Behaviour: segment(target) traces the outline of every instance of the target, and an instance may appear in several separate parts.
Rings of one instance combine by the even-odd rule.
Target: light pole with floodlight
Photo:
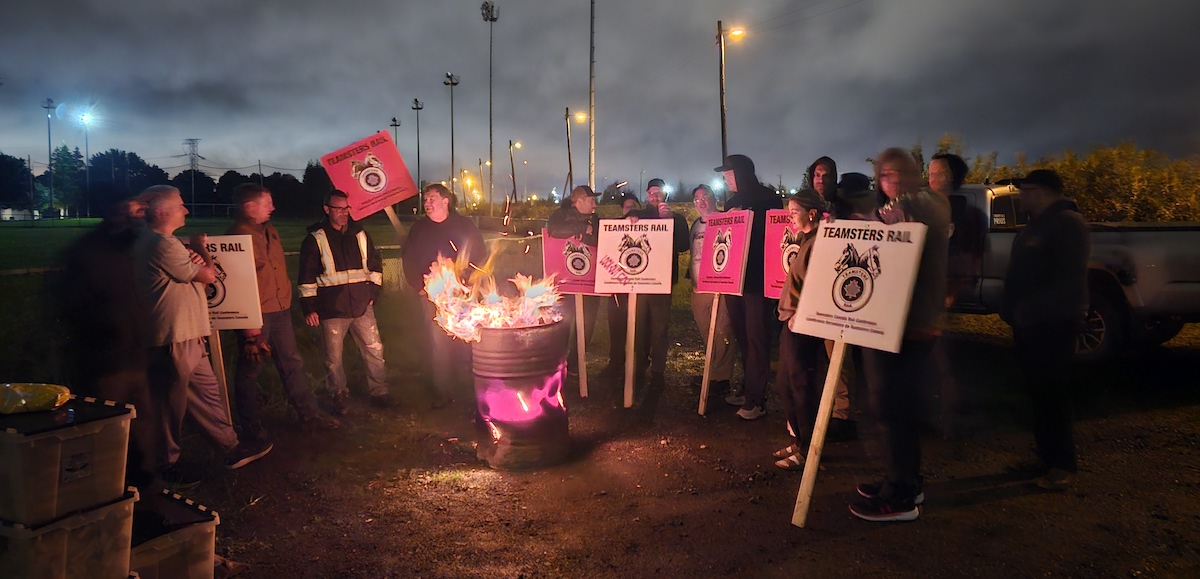
[[[417,157],[416,161],[417,165],[417,180],[416,185],[419,191],[419,211],[423,211],[423,193],[420,193],[422,189],[420,155],[419,113],[423,108],[423,103],[414,97],[411,108],[416,112],[416,123]]]
[[[389,126],[393,128],[393,141],[398,144],[398,127],[401,126],[401,122],[395,117],[392,117],[391,122]]]
[[[510,140],[509,143],[510,169],[510,175],[512,186],[512,198],[515,199],[516,197],[515,164],[513,151],[522,147],[521,143]]]
[[[723,23],[719,20],[717,23],[717,43],[719,48],[720,108],[720,120],[722,155],[721,162],[723,163],[728,154],[726,122],[725,71],[725,38],[726,32],[723,28]],[[727,32],[733,39],[740,39],[744,32],[743,28],[734,28]]]
[[[90,158],[89,135],[89,129],[91,118],[87,112],[78,117],[84,128],[85,134],[85,210],[88,217],[90,217]]]
[[[47,134],[48,154],[47,173],[49,176],[49,209],[53,211],[53,197],[54,193],[53,178],[53,166],[51,132],[51,113],[55,108],[54,101],[48,97],[42,106],[47,112]]]
[[[493,29],[493,23],[498,20],[498,12],[493,1],[484,1],[481,7],[482,19],[489,24],[489,160],[494,156],[493,143]],[[488,188],[489,216],[494,216],[493,188],[494,190],[493,172],[489,165]],[[482,171],[480,176],[482,180]]]
[[[460,81],[458,77],[447,71],[443,84],[450,87],[451,123],[451,159],[450,174],[451,188],[453,193],[453,184],[456,180],[455,168],[454,127],[454,87],[458,85]]]

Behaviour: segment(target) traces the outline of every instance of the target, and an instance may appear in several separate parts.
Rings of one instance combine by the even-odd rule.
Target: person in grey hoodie
[[[1035,170],[1019,182],[1021,207],[1032,216],[1026,227],[1018,232],[1013,242],[1005,283],[1001,315],[1012,327],[1018,356],[1033,405],[1034,434],[1041,475],[1036,484],[1047,490],[1066,490],[1075,482],[1076,462],[1068,390],[1075,337],[1086,316],[1090,303],[1087,284],[1087,261],[1090,250],[1089,230],[1075,203],[1063,195],[1064,187],[1061,178],[1052,170]]]

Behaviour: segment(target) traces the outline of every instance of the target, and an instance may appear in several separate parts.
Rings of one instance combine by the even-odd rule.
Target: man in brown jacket
[[[246,183],[234,188],[233,197],[242,212],[234,224],[226,231],[226,235],[251,235],[263,323],[260,329],[243,330],[238,334],[241,349],[234,385],[238,413],[244,438],[268,439],[262,423],[257,380],[264,355],[270,355],[273,359],[290,402],[297,412],[304,428],[310,430],[326,430],[340,428],[340,422],[318,410],[317,399],[309,387],[303,369],[303,362],[297,351],[291,313],[292,289],[278,232],[268,221],[274,208],[270,191],[257,183]]]

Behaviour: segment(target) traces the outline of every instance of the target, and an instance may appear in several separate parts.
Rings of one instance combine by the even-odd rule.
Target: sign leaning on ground
[[[598,247],[594,245],[588,245],[576,238],[557,238],[550,236],[547,230],[542,229],[542,242],[543,252],[542,256],[544,276],[554,274],[558,291],[565,294],[595,294],[595,288],[597,269],[597,261],[599,256]]]
[[[640,219],[635,223],[629,220],[602,219],[600,223],[597,251],[596,293],[671,294],[671,278],[673,254],[673,229],[674,223],[672,219]]]
[[[791,331],[889,352],[899,352],[927,228],[922,223],[903,223],[889,226],[876,222],[839,220],[831,223],[821,222],[812,251],[796,314],[788,324]]]
[[[353,219],[359,220],[411,197],[419,193],[410,173],[389,133],[381,131],[320,158],[335,188],[347,193],[350,206],[350,214]]]
[[[767,210],[764,240],[764,296],[775,300],[780,298],[788,276],[788,269],[791,257],[798,253],[800,232],[792,230],[790,226],[789,214],[787,210]]]
[[[213,259],[213,264],[217,272],[217,279],[206,285],[205,290],[212,330],[258,329],[262,327],[261,305],[257,285],[257,279],[251,235],[225,235],[221,236],[208,236],[206,248]],[[181,239],[186,246],[190,242],[186,239]]]
[[[752,229],[752,212],[747,210],[711,214],[707,219],[696,282],[697,292],[742,295],[744,285],[745,267],[749,249],[748,245]]]

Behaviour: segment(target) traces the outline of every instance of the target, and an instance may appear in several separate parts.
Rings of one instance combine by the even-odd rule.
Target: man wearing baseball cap
[[[1030,214],[1030,221],[1015,237],[1005,281],[1001,317],[1012,326],[1017,353],[1032,402],[1037,459],[1038,487],[1059,491],[1069,489],[1075,481],[1076,461],[1069,395],[1070,374],[1076,335],[1086,317],[1090,302],[1087,283],[1087,261],[1090,251],[1089,229],[1076,204],[1064,195],[1064,185],[1056,171],[1034,170],[1019,182],[1021,207]]]
[[[645,294],[638,298],[638,316],[635,346],[635,376],[638,381],[642,381],[647,365],[650,370],[650,385],[657,390],[665,385],[665,372],[667,353],[670,343],[668,331],[669,327],[672,295],[668,294]],[[667,202],[666,184],[661,178],[653,178],[647,183],[646,206],[638,216],[643,219],[654,219],[673,220],[671,287],[678,281],[678,258],[680,253],[689,249],[688,226],[683,215],[672,211]]]
[[[597,242],[598,224],[598,217],[595,212],[598,194],[585,184],[574,188],[561,207],[552,213],[547,221],[547,232],[550,236],[561,239],[573,238],[589,246],[595,246]],[[584,339],[585,349],[590,342],[594,329],[600,300],[599,296],[589,296],[566,294],[562,296],[564,321],[575,327],[575,299],[582,299],[584,306]],[[568,355],[568,373],[576,376],[580,370],[578,366],[577,340],[571,340]]]

